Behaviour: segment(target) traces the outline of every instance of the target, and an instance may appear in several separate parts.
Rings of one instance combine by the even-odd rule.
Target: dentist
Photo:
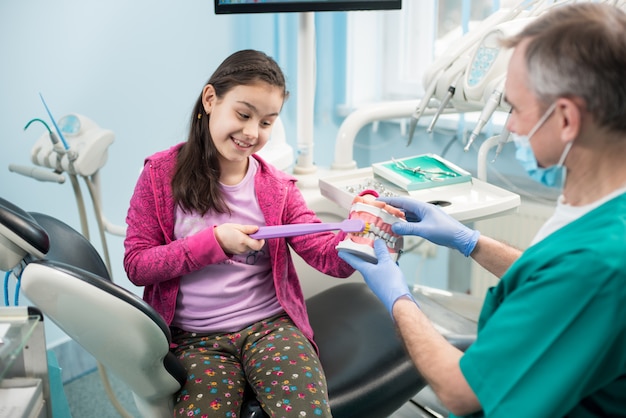
[[[531,246],[524,253],[462,225],[435,206],[405,197],[380,199],[405,211],[408,222],[395,224],[392,231],[402,235],[416,235],[469,256],[502,280],[487,292],[479,321],[476,342],[464,353],[452,346],[437,332],[412,298],[400,268],[391,260],[383,242],[375,242],[378,264],[369,263],[342,251],[339,256],[361,272],[370,287],[388,308],[415,364],[445,406],[456,416],[487,417],[575,417],[626,416],[626,14],[616,7],[598,3],[578,3],[552,8],[503,45],[514,49],[506,75],[506,99],[513,109],[507,127],[515,136],[518,158],[534,180],[563,189],[554,214],[539,231]]]

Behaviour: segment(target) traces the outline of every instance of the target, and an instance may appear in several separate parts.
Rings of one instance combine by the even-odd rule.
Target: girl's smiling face
[[[217,97],[214,87],[209,84],[204,87],[202,98],[204,109],[209,116],[209,129],[215,146],[219,153],[220,166],[222,170],[230,171],[244,168],[242,174],[246,173],[248,157],[263,148],[269,139],[274,122],[278,116],[284,102],[283,89],[264,82],[259,82],[249,85],[240,85],[231,89],[221,98]]]

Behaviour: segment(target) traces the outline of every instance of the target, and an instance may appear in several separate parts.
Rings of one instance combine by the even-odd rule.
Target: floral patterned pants
[[[219,334],[203,334],[173,329],[173,342],[179,346],[172,351],[182,362],[188,373],[187,381],[175,398],[175,417],[220,417],[239,418],[246,383],[252,388],[265,413],[271,417],[331,417],[325,377],[317,355],[312,345],[286,314],[253,324],[239,332]]]

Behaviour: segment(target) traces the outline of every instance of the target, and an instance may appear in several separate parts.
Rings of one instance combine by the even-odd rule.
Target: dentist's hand
[[[374,246],[375,253],[378,263],[374,264],[364,260],[354,254],[341,250],[338,251],[338,256],[345,261],[362,274],[367,284],[370,288],[383,303],[387,310],[392,314],[392,309],[395,302],[401,297],[406,295],[414,301],[403,274],[399,267],[391,258],[385,242],[381,239],[375,239]]]
[[[404,197],[378,198],[388,204],[397,208],[404,209],[408,223],[395,223],[392,227],[392,231],[400,235],[414,235],[422,237],[436,244],[459,250],[465,257],[469,256],[474,249],[480,235],[479,231],[473,230],[467,227],[447,214],[437,206],[429,203],[422,202],[412,198]]]

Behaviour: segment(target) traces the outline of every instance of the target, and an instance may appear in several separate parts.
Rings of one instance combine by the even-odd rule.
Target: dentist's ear
[[[556,109],[561,119],[561,141],[568,143],[573,141],[579,136],[581,127],[582,119],[584,117],[584,113],[583,109],[587,108],[583,99],[577,98],[562,98],[557,100],[557,104]]]

